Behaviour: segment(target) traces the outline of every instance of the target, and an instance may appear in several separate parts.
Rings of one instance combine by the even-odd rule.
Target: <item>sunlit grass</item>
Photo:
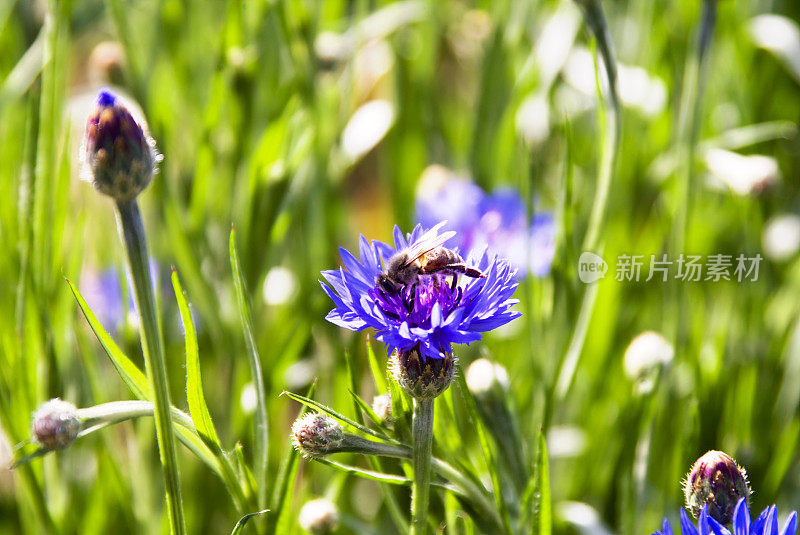
[[[244,514],[271,509],[243,524],[242,533],[297,533],[302,505],[318,497],[337,505],[341,533],[402,532],[409,523],[411,464],[402,459],[337,452],[327,464],[301,459],[290,446],[289,431],[307,397],[360,426],[410,445],[411,403],[387,375],[384,348],[324,321],[332,304],[319,287],[320,271],[340,266],[339,246],[355,251],[359,234],[389,242],[393,226],[413,228],[420,176],[436,163],[490,192],[508,185],[521,193],[529,213],[553,212],[557,228],[555,259],[546,277],[524,277],[515,296],[523,318],[458,351],[462,373],[435,406],[430,519],[449,533],[520,531],[570,533],[588,521],[615,533],[651,533],[682,504],[680,481],[696,458],[709,449],[725,450],[746,468],[754,492],[751,512],[776,502],[782,512],[797,509],[800,382],[800,243],[797,121],[800,116],[800,8],[789,2],[602,2],[611,47],[597,40],[598,27],[575,2],[337,1],[180,2],[176,0],[0,2],[0,307],[0,453],[9,462],[35,450],[28,442],[32,412],[55,396],[84,409],[110,402],[150,399],[135,313],[112,203],[79,178],[79,145],[96,90],[107,85],[138,106],[165,157],[150,187],[138,198],[153,260],[171,403],[192,425],[173,423],[188,533],[229,533]],[[154,533],[168,529],[153,418],[138,416],[88,433],[65,450],[38,457],[0,474],[0,533]],[[762,255],[757,281],[646,281],[650,255]],[[463,373],[480,356],[505,366],[510,382],[503,401],[518,435],[519,458],[509,460],[485,409],[493,403],[470,395]],[[645,377],[629,377],[623,364],[628,344],[644,331],[656,331],[674,347],[673,356]],[[579,280],[578,258],[588,248],[609,263],[606,278],[587,286]],[[644,255],[640,282],[614,280],[619,255]],[[369,406],[379,394],[390,394],[397,417],[391,427],[379,427]],[[102,276],[114,282],[115,325],[101,324],[109,294],[89,287]],[[716,7],[716,25],[702,42],[703,10]],[[618,103],[608,85],[609,53],[615,57]],[[116,45],[92,55],[104,40]]]

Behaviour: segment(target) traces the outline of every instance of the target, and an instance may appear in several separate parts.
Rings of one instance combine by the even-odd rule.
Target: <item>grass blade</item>
[[[237,535],[241,533],[244,527],[249,520],[254,517],[269,512],[268,508],[260,511],[255,512],[244,515],[236,524],[230,535]]]
[[[122,379],[137,398],[144,400],[152,400],[152,395],[147,380],[144,374],[124,353],[103,327],[89,307],[78,289],[70,280],[66,280],[83,314],[95,335]]]
[[[552,531],[552,502],[550,493],[549,474],[549,464],[546,445],[546,440],[544,434],[540,431],[539,438],[539,453],[537,461],[537,471],[539,475],[537,479],[538,493],[539,498],[538,501],[538,531],[539,535],[550,535]]]
[[[264,506],[266,501],[266,489],[268,453],[268,428],[265,389],[259,356],[255,340],[250,302],[248,297],[245,283],[236,248],[235,229],[231,228],[229,244],[230,258],[237,298],[238,306],[244,330],[253,381],[256,389],[257,401],[255,412],[255,434],[254,473],[256,480],[259,484],[258,493],[258,506]]]
[[[184,329],[185,337],[187,378],[186,382],[187,398],[190,414],[199,435],[210,449],[217,452],[221,451],[222,447],[214,426],[204,395],[202,385],[197,336],[188,302],[184,291],[181,285],[177,271],[173,268],[171,278]]]

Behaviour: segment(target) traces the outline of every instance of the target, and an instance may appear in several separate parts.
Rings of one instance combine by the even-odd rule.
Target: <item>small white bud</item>
[[[307,502],[301,509],[299,516],[299,523],[303,529],[315,535],[321,535],[330,533],[338,527],[339,518],[338,509],[334,503],[327,499],[322,498]]]

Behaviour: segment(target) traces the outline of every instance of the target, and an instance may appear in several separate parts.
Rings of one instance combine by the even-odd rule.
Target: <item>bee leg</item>
[[[413,311],[414,305],[416,299],[417,285],[416,281],[412,286],[409,293],[408,298],[403,299],[404,306],[409,314]]]
[[[455,291],[458,285],[458,273],[453,271],[451,283],[450,289],[451,287],[451,291]]]

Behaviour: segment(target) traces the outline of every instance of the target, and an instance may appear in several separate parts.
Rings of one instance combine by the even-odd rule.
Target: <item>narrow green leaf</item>
[[[386,435],[378,432],[354,421],[320,403],[306,397],[286,391],[280,395],[286,395],[292,399],[317,410],[323,412],[340,421],[347,424],[364,433],[401,446],[401,443]]]
[[[244,330],[250,365],[257,396],[257,403],[255,411],[255,432],[254,475],[259,485],[258,492],[258,503],[261,507],[266,503],[266,489],[268,453],[268,427],[265,389],[259,356],[256,344],[250,303],[236,247],[236,240],[235,229],[231,228],[229,244],[229,251],[238,306]]]
[[[539,453],[537,462],[539,475],[538,480],[538,491],[539,501],[537,509],[539,512],[538,517],[538,531],[539,535],[550,535],[552,532],[552,504],[550,492],[549,475],[549,465],[545,438],[544,433],[540,431],[539,436]]]
[[[151,400],[152,396],[148,382],[144,373],[128,358],[103,327],[93,313],[77,288],[70,280],[66,279],[83,313],[91,328],[123,380],[136,398],[143,400]]]
[[[244,515],[235,525],[231,535],[237,535],[242,532],[246,523],[252,518],[259,515],[269,512],[269,509],[265,509],[260,511]]]
[[[412,480],[407,477],[382,473],[336,462],[326,458],[314,458],[313,460],[332,467],[349,474],[379,482],[397,485],[410,485]]]
[[[348,390],[353,397],[357,408],[368,416],[372,422],[378,426],[383,430],[388,432],[384,424],[374,411],[370,405],[366,403],[363,399],[351,390]],[[364,418],[359,418],[362,420]]]
[[[197,336],[188,302],[184,291],[181,285],[177,271],[173,268],[171,277],[174,290],[184,328],[186,353],[186,371],[187,375],[186,386],[188,407],[192,420],[199,435],[212,451],[219,452],[223,449],[215,429],[204,395],[202,385]]]

